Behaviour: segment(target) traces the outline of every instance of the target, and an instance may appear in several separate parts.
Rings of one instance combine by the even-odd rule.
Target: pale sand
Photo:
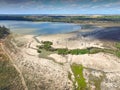
[[[68,62],[70,63],[74,63],[81,64],[86,67],[95,69],[100,70],[107,72],[116,72],[118,71],[119,73],[120,69],[119,70],[120,66],[120,63],[118,63],[120,60],[120,59],[110,54],[100,53],[96,53],[98,54],[93,54],[89,55],[91,54],[79,55],[68,55],[65,57],[62,56],[57,54],[52,54],[48,57],[51,57],[55,59],[57,61],[55,62],[64,63]],[[66,43],[65,41],[69,38],[75,37],[75,34],[69,33],[71,34],[61,34],[51,35],[39,36],[36,38],[40,41],[52,41],[53,43],[53,47],[57,48],[61,48],[66,47],[65,45]],[[93,47],[98,47],[103,48],[102,45],[102,43],[100,41],[96,40],[91,41],[91,40],[84,38],[80,38],[77,40],[73,40],[67,41],[67,47],[67,48],[72,49],[80,48]],[[29,39],[30,40],[32,40],[30,47],[32,48],[36,48],[37,47],[35,46],[40,44],[38,43],[33,39]],[[28,49],[28,53],[30,54],[34,53],[35,55],[35,52],[37,57],[37,54],[34,49],[32,53],[32,49]],[[30,36],[26,36],[28,37],[30,38]]]
[[[120,63],[118,63],[120,60],[120,59],[112,55],[108,54],[100,53],[96,53],[98,54],[93,54],[89,55],[91,54],[79,55],[68,55],[65,57],[62,56],[57,54],[52,54],[48,57],[50,57],[54,58],[56,62],[63,63],[69,62],[70,63],[74,63],[81,64],[86,67],[100,70],[108,72],[116,71],[120,71]],[[56,48],[62,48],[64,47],[65,49],[66,45],[65,47],[66,42],[65,41],[70,38],[72,38],[76,36],[76,34],[71,33],[67,34],[63,34],[49,35],[35,37],[40,41],[52,41],[53,43],[53,47]],[[81,37],[83,38],[80,38],[76,40],[68,40],[67,43],[67,48],[72,49],[81,48],[92,47],[96,47],[105,48],[101,46],[103,45],[102,44],[101,42],[97,40],[92,40],[88,39]],[[25,35],[23,38],[22,36],[23,40],[27,41],[27,43],[26,47],[23,47],[23,49],[27,55],[29,55],[33,56],[38,57],[37,48],[36,46],[41,44],[39,43],[34,39],[32,35]]]
[[[96,53],[98,54],[91,54],[93,55],[88,54],[80,55],[67,55],[67,59],[66,57],[59,58],[62,56],[56,54],[52,54],[49,56],[53,58],[58,62],[63,62],[63,63],[67,61],[68,62],[72,64],[72,63],[81,64],[85,67],[93,69],[100,70],[106,72],[120,72],[120,62],[119,64],[120,59],[112,55],[108,54],[100,53]]]
[[[52,87],[52,88],[48,90],[56,90],[55,87],[58,89],[64,90],[65,84],[69,82],[71,84],[67,84],[67,87],[71,89],[72,90],[72,83],[68,78],[68,72],[70,72],[70,65],[74,63],[78,64],[82,64],[84,67],[93,69],[94,70],[100,70],[100,71],[112,73],[112,75],[109,75],[112,77],[113,73],[115,79],[113,80],[117,80],[116,78],[116,74],[114,74],[115,73],[119,73],[120,71],[120,59],[112,55],[108,54],[100,53],[89,55],[90,54],[78,55],[69,55],[63,56],[56,54],[52,54],[48,56],[53,58],[57,63],[55,63],[51,60],[40,58],[38,56],[37,50],[34,49],[37,49],[36,45],[40,45],[40,43],[35,40],[32,35],[26,35],[22,37],[18,37],[14,38],[19,41],[18,42],[24,41],[25,43],[26,44],[22,47],[20,47],[20,51],[17,53],[10,55],[12,56],[16,59],[15,62],[16,64],[21,70],[27,79],[27,80],[34,81],[38,86],[43,84],[42,83],[44,82],[46,86]],[[71,38],[76,37],[76,35],[71,33],[69,34],[62,34],[50,35],[40,36],[36,37],[38,41],[52,41],[53,43],[53,47],[56,48],[66,48],[66,47],[70,49],[82,48],[91,47],[95,47],[104,48],[101,42],[97,40],[94,40],[82,37],[74,40],[68,40]],[[103,87],[110,86],[109,83],[110,82],[106,83],[103,82],[103,86]],[[94,75],[98,77],[102,74],[97,72],[95,73],[93,72]],[[64,65],[59,65],[58,63],[64,63],[62,64]],[[50,80],[54,81],[51,83],[48,81]],[[112,85],[113,87],[113,83],[112,81]],[[105,86],[104,86],[105,84],[107,85]],[[108,89],[111,90],[113,89]],[[108,76],[107,78],[109,78]],[[119,83],[118,84],[119,86]]]
[[[55,48],[63,48],[74,49],[78,48],[81,49],[89,47],[96,47],[103,48],[102,45],[102,44],[99,40],[95,40],[87,38],[81,37],[77,38],[79,37],[76,37],[76,34],[69,33],[71,34],[63,34],[49,35],[40,36],[36,37],[37,40],[41,42],[42,41],[49,41],[53,42],[53,45],[51,45]]]
[[[23,74],[26,80],[28,80],[31,84],[30,88],[33,90],[35,90],[33,86],[35,85],[38,86],[38,88],[38,90],[42,89],[40,88],[39,87],[40,87],[43,85],[43,87],[48,88],[45,90],[65,90],[65,87],[69,89],[70,90],[72,90],[72,80],[71,82],[68,78],[68,72],[70,68],[71,67],[64,65],[66,66],[63,66],[59,64],[54,62],[54,61],[42,58],[39,58],[38,55],[37,50],[36,50],[31,46],[35,46],[34,47],[40,43],[37,43],[34,39],[32,35],[25,35],[27,36],[17,37],[13,38],[16,39],[13,41],[11,42],[15,44],[13,44],[16,49],[17,45],[15,45],[16,44],[22,41],[24,41],[25,45],[21,47],[18,47],[19,49],[17,53],[11,53],[11,51],[9,51],[9,48],[7,49],[9,53],[13,58],[14,56],[14,63],[16,64]],[[18,41],[16,42],[15,43],[14,41]],[[42,84],[44,83],[44,85]]]

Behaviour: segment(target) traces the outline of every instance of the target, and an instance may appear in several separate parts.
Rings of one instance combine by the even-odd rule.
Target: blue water
[[[10,21],[0,21],[0,25],[3,25],[9,28],[10,28],[10,29],[13,33],[26,34],[40,35],[41,34],[55,34],[62,33],[66,33],[79,30],[81,29],[81,25],[75,24],[66,23],[52,22],[37,22],[23,21],[12,21],[8,20]]]

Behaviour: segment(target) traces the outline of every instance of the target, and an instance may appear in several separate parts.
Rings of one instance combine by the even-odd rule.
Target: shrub
[[[77,55],[81,54],[85,54],[89,53],[89,50],[87,49],[72,49],[74,50],[70,50],[69,53],[70,54]]]
[[[63,48],[61,49],[57,49],[58,53],[58,54],[67,55],[68,53],[68,49],[67,48]]]
[[[36,51],[39,53],[41,53],[41,50],[39,49]]]
[[[89,53],[91,54],[95,54],[103,51],[102,49],[95,48],[91,48],[93,49],[90,49]]]
[[[1,27],[0,25],[0,38],[3,38],[9,34],[10,34],[10,30],[4,26]]]
[[[77,55],[80,53],[78,53],[78,49],[73,49],[75,50],[71,50],[70,49],[69,54],[75,55],[73,54]]]
[[[41,43],[45,45],[53,45],[53,43],[49,41],[42,41]]]

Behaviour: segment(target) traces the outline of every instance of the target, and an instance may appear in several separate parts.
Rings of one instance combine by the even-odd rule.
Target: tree
[[[4,38],[6,36],[10,34],[10,30],[4,26],[0,26],[0,38]]]

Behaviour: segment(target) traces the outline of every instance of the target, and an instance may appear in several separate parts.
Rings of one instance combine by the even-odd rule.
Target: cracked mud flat
[[[48,56],[52,58],[57,62],[47,59],[41,58],[38,57],[38,54],[36,50],[36,45],[37,45],[41,44],[38,42],[43,41],[52,41],[53,43],[53,47],[56,48],[66,47],[66,45],[69,49],[80,48],[84,48],[93,46],[94,47],[104,48],[100,40],[89,40],[91,39],[81,37],[81,38],[73,40],[72,38],[77,36],[74,35],[76,34],[57,34],[59,35],[54,35],[40,36],[36,37],[36,39],[31,36],[32,35],[28,35],[21,37],[15,37],[15,39],[11,39],[11,42],[9,39],[9,44],[12,44],[13,46],[12,48],[14,49],[10,54],[14,59],[15,64],[19,67],[22,72],[24,77],[26,81],[27,86],[29,90],[73,90],[73,86],[72,81],[69,80],[68,76],[68,72],[71,72],[70,66],[72,63],[81,64],[85,67],[83,72],[88,86],[90,87],[90,90],[118,90],[120,89],[119,85],[120,87],[120,59],[110,54],[99,53],[91,55],[86,54],[84,55],[73,55],[61,56],[57,54],[52,54]],[[19,48],[18,46],[20,45],[17,44],[22,43],[23,43]],[[6,49],[9,51],[7,52],[11,52],[10,49]],[[18,53],[14,53],[13,51],[15,51]],[[63,63],[63,65],[62,65],[58,63]]]

